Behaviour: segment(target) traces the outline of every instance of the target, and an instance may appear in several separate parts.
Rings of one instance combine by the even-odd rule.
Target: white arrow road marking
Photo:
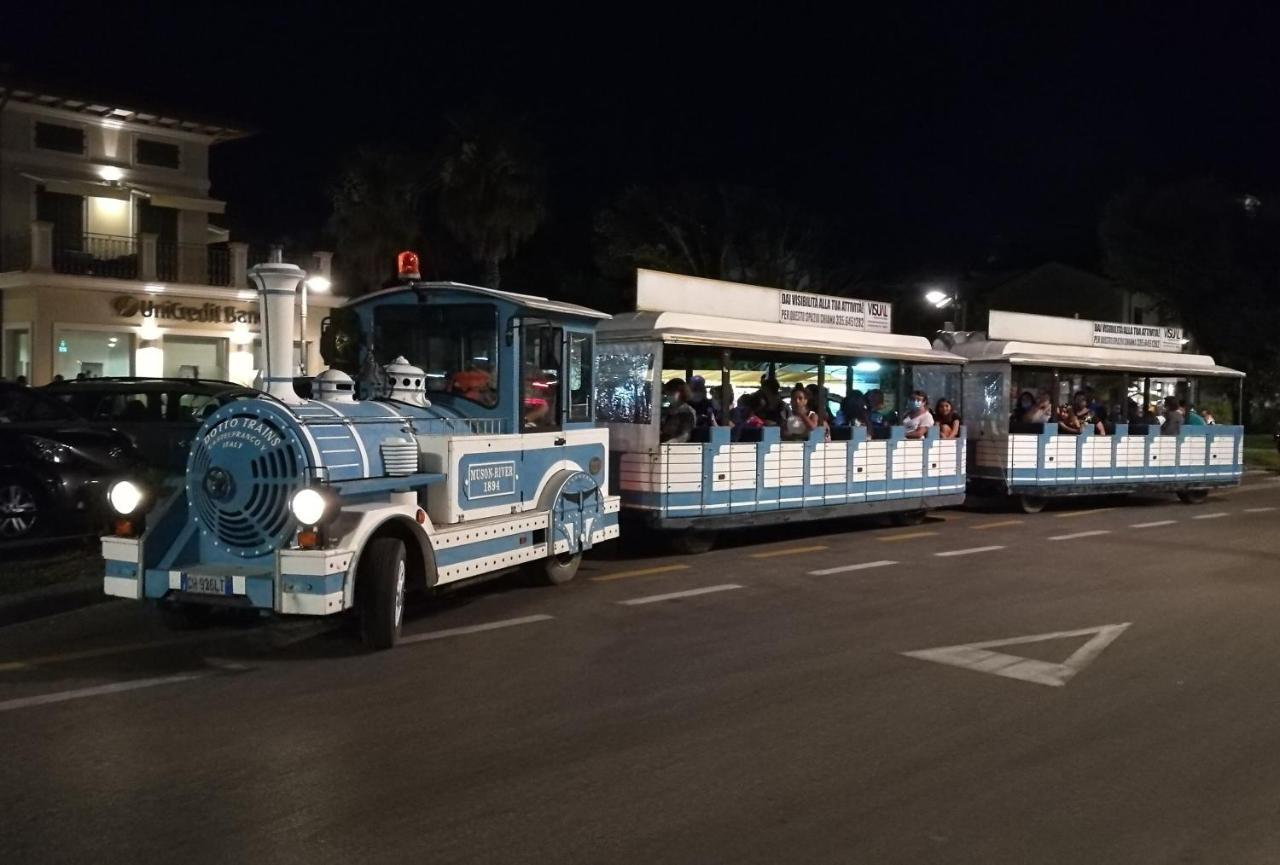
[[[1122,623],[1081,629],[936,648],[901,653],[906,656],[1054,687],[1063,686],[1094,659],[1132,623]],[[1063,662],[1055,663],[990,651],[994,647],[1018,645],[1088,635],[1096,635]]]

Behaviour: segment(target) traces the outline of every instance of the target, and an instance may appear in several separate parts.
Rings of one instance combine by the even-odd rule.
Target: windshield
[[[374,311],[374,351],[378,364],[385,365],[400,356],[425,371],[425,386],[428,394],[449,394],[490,408],[498,404],[497,377],[498,348],[496,308],[488,303],[428,306],[384,306]]]

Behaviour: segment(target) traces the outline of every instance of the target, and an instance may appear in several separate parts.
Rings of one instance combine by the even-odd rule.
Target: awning
[[[226,203],[218,200],[176,195],[150,190],[144,187],[137,187],[136,191],[148,197],[153,206],[214,214],[225,214]]]
[[[23,172],[22,176],[41,184],[49,192],[89,197],[96,197],[128,201],[131,197],[131,190],[126,187],[103,182],[69,178],[45,177]]]

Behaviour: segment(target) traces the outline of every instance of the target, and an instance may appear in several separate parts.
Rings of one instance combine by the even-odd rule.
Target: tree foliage
[[[406,153],[366,148],[358,151],[347,161],[338,180],[328,191],[332,209],[326,229],[335,239],[336,264],[347,284],[364,289],[377,288],[391,273],[397,251],[416,248],[422,237],[422,203],[426,179],[423,164]]]
[[[1204,350],[1222,363],[1245,370],[1251,376],[1254,392],[1275,390],[1280,326],[1280,307],[1277,303],[1280,270],[1280,202],[1247,207],[1244,196],[1211,177],[1155,185],[1140,182],[1113,199],[1105,208],[1099,231],[1107,273],[1126,286],[1149,294],[1167,304]]]
[[[800,290],[807,289],[840,292],[853,287],[864,273],[853,257],[851,235],[809,210],[765,190],[726,184],[682,184],[659,187],[631,186],[595,220],[600,267],[608,274],[626,279],[639,266],[691,275]]]
[[[510,258],[539,228],[547,216],[547,185],[545,164],[532,138],[520,123],[502,122],[486,113],[450,120],[450,128],[432,166],[432,184],[441,221],[484,270],[484,283],[491,288],[500,287],[502,262]]]

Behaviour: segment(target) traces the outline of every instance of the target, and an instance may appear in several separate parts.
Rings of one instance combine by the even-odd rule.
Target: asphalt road
[[[0,862],[491,863],[1273,863],[1280,859],[1280,482],[1266,476],[1195,507],[1164,499],[1092,502],[1030,516],[1001,512],[947,512],[917,528],[846,522],[739,535],[726,547],[693,559],[632,554],[589,562],[569,587],[536,590],[508,580],[459,591],[411,611],[407,631],[418,639],[389,653],[365,654],[350,634],[318,622],[242,625],[174,636],[124,601],[0,630]],[[909,652],[1063,632],[1075,635],[910,657]]]

